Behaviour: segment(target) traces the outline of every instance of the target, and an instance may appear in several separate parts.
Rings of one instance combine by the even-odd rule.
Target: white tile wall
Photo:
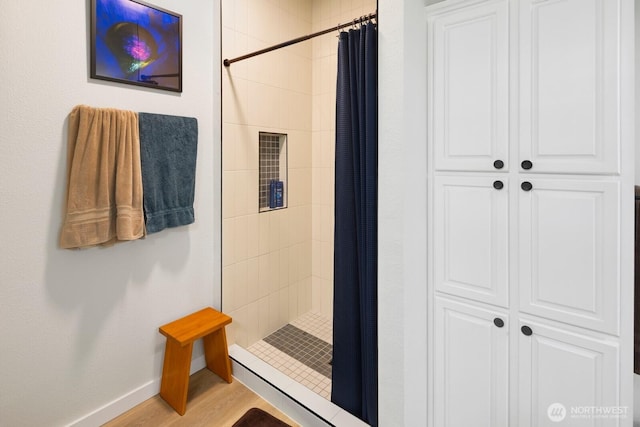
[[[247,346],[283,325],[311,306],[311,270],[300,266],[300,257],[311,252],[311,42],[236,63],[223,70],[223,308],[233,317],[229,340]],[[223,57],[234,57],[309,32],[311,28],[311,0],[222,0],[223,16]],[[288,134],[289,156],[289,208],[276,212],[258,213],[258,131],[268,131]]]

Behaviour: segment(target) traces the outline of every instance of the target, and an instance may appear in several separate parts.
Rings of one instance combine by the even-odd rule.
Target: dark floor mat
[[[285,423],[272,415],[258,408],[251,408],[237,421],[233,425],[232,427],[291,427],[290,425]]]

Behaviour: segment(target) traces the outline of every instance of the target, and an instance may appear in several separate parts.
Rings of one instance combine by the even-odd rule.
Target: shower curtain
[[[334,279],[333,360],[331,401],[373,426],[377,426],[377,200],[377,32],[375,24],[367,23],[359,29],[341,33],[338,46],[338,68],[336,110]]]

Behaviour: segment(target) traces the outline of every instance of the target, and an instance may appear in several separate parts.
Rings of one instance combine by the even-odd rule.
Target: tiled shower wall
[[[303,43],[236,63],[223,70],[222,92],[223,96],[223,309],[234,319],[229,331],[229,340],[246,347],[311,309],[311,43]],[[222,0],[222,58],[231,58],[311,32],[311,0]],[[288,134],[288,208],[259,214],[258,185],[258,135],[260,131]]]
[[[228,339],[246,347],[311,309],[328,317],[332,317],[333,281],[334,172],[336,60],[338,32],[236,63],[223,70],[223,310],[233,317]],[[376,10],[376,0],[222,0],[222,57],[230,58],[346,22]],[[260,131],[288,134],[288,209],[258,214],[258,135]]]
[[[337,68],[337,56],[338,32],[312,39],[312,258],[312,305],[314,310],[328,318],[332,318],[333,290],[333,243],[334,221],[334,165],[335,143],[335,112]],[[376,11],[376,0],[312,0],[312,32],[330,28]]]

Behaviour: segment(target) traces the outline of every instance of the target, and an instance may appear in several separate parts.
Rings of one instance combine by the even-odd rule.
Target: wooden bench
[[[228,355],[228,350],[225,331],[225,326],[233,321],[230,317],[211,308],[208,307],[194,313],[160,327],[159,332],[167,337],[164,359],[160,392],[160,396],[181,415],[185,414],[187,398],[193,342],[198,339],[203,338],[206,364],[207,368],[219,376],[228,383],[232,382],[231,364]]]

